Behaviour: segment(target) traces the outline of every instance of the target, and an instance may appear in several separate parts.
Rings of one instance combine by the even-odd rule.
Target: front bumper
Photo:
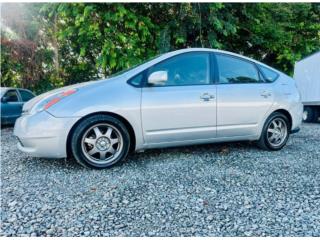
[[[30,155],[35,157],[58,158],[65,158],[67,155],[66,147],[68,134],[75,123],[79,118],[57,118],[45,111],[44,111],[31,115],[23,115],[16,121],[14,129],[14,134],[19,140],[17,145],[18,149]]]

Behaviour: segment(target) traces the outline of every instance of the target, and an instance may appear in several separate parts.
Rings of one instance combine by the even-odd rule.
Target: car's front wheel
[[[110,167],[116,163],[126,158],[129,150],[130,142],[130,136],[124,124],[114,117],[107,115],[94,115],[83,120],[78,124],[73,132],[71,140],[71,147],[72,153],[77,162],[84,166],[99,169]]]
[[[267,150],[273,150],[273,151],[282,149],[288,141],[290,128],[289,130],[289,121],[287,117],[283,114],[278,112],[274,112],[276,113],[271,114],[267,120],[266,121],[263,128],[260,139],[258,140],[257,145],[261,148]]]

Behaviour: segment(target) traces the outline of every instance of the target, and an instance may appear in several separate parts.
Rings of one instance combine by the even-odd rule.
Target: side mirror
[[[8,101],[8,97],[5,97],[5,96],[1,98],[1,102],[3,103],[7,103]]]
[[[168,72],[166,71],[157,71],[150,74],[150,76],[148,78],[148,84],[155,85],[164,85],[168,79]]]

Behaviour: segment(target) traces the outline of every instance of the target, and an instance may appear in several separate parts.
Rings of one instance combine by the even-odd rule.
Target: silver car
[[[164,54],[154,59],[105,80],[89,82],[58,89],[41,95],[26,103],[23,108],[23,114],[16,122],[14,132],[18,139],[18,149],[37,157],[56,158],[65,158],[72,155],[82,166],[96,168],[105,168],[113,165],[127,156],[130,151],[140,151],[145,149],[243,140],[256,141],[261,148],[269,150],[280,150],[286,143],[290,133],[298,132],[302,119],[302,105],[294,80],[290,77],[260,62],[229,52],[211,49],[196,48],[180,50]]]

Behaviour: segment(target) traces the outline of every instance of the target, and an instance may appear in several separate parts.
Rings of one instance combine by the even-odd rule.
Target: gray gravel
[[[11,128],[1,130],[1,235],[8,236],[320,236],[320,124],[304,124],[300,132],[291,136],[288,144],[282,151],[270,152],[260,150],[250,143],[217,144],[157,150],[152,150],[130,156],[128,160],[108,170],[90,170],[80,167],[73,161],[42,159],[31,158],[17,151]]]

